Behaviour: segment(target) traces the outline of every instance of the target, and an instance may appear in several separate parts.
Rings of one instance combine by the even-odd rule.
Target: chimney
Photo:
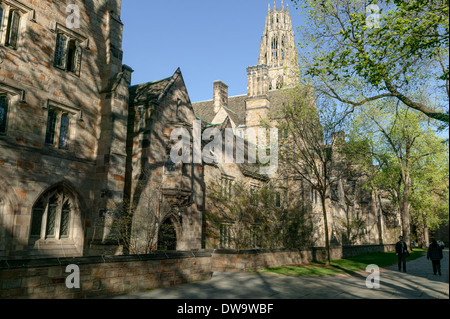
[[[267,95],[269,90],[269,67],[266,65],[258,65],[247,68],[247,91],[248,97],[255,97],[260,96]]]
[[[129,85],[131,84],[132,74],[135,71],[132,68],[127,65],[123,64],[122,66],[122,70],[124,77],[128,84]]]
[[[225,106],[228,105],[228,85],[227,85],[221,81],[215,81],[214,84],[213,102],[214,106],[214,112],[217,113],[219,112],[221,107],[225,105]]]

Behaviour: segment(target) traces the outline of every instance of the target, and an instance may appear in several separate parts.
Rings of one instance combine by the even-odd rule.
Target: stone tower
[[[272,11],[269,3],[268,14],[266,18],[265,27],[260,46],[259,65],[265,65],[269,66],[269,75],[270,81],[269,86],[269,90],[292,86],[295,81],[294,80],[298,67],[297,56],[294,33],[289,12],[289,5],[285,7],[282,0],[281,8],[277,10],[275,2]]]
[[[297,54],[293,29],[288,6],[285,7],[282,0],[281,9],[277,9],[275,3],[272,11],[269,4],[268,15],[266,19],[264,32],[261,41],[258,65],[247,68],[247,88],[246,111],[246,129],[256,129],[261,127],[261,121],[267,120],[271,107],[270,92],[295,85],[298,68]],[[249,141],[257,144],[257,140],[254,137],[246,136]]]

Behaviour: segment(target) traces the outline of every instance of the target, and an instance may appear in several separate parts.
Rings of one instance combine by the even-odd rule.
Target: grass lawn
[[[382,268],[393,265],[397,263],[397,257],[395,252],[374,252],[344,259],[332,260],[330,266],[326,266],[324,262],[318,262],[314,264],[297,266],[284,266],[257,271],[259,273],[271,273],[288,276],[323,276],[328,275],[351,274],[360,271],[365,271],[366,267],[371,264],[375,264]],[[425,249],[414,249],[414,250],[407,259],[407,262],[419,258],[423,256],[426,251]]]

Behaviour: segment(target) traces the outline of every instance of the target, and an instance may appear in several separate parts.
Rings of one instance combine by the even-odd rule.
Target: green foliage
[[[420,228],[426,225],[431,231],[436,230],[442,225],[448,224],[449,220],[449,168],[448,147],[441,152],[433,154],[417,163],[416,168],[413,174],[413,190],[411,198],[412,211],[411,211],[412,219],[415,225]]]
[[[381,267],[388,267],[397,263],[397,257],[394,252],[385,252],[381,253],[370,253],[348,258],[336,260],[332,260],[330,266],[324,267],[323,262],[317,262],[316,264],[297,266],[285,266],[272,268],[258,271],[260,273],[271,273],[286,276],[308,276],[315,277],[320,276],[350,274],[360,271],[364,271],[368,265],[375,264]],[[408,258],[408,262],[420,258],[424,256],[425,250],[421,249],[414,249]]]
[[[366,163],[365,170],[369,173],[371,188],[388,191],[392,201],[400,207],[403,223],[412,223],[422,229],[428,225],[433,230],[448,220],[448,147],[442,139],[435,132],[431,127],[429,119],[422,114],[412,111],[403,105],[394,103],[388,103],[373,102],[362,107],[355,113],[352,131],[349,135],[350,142],[346,155],[355,158],[364,158],[359,146],[363,144],[369,146],[371,162],[360,161]]]
[[[362,229],[365,229],[366,225],[365,221],[359,216],[350,216],[347,214],[346,218],[338,217],[336,218],[337,222],[343,229],[342,235],[344,235],[344,239],[343,244],[346,245],[353,245],[358,237],[359,234]]]
[[[307,83],[312,83],[318,93],[328,98],[333,98],[349,106],[353,109],[372,101],[392,97],[399,100],[406,105],[444,123],[448,128],[449,116],[448,110],[449,84],[448,49],[449,45],[449,30],[448,1],[400,0],[369,1],[362,0],[293,0],[305,18],[304,28],[299,31],[302,37],[299,55],[304,73],[300,76]],[[424,104],[409,93],[417,90],[424,83],[428,84],[424,93],[432,98]],[[369,10],[370,4],[380,11]]]
[[[219,237],[224,236],[223,231],[227,229],[226,248],[240,249],[259,248],[292,248],[309,247],[312,243],[312,224],[301,202],[297,201],[288,202],[280,199],[286,197],[286,188],[269,183],[263,183],[258,187],[251,187],[240,180],[233,183],[230,192],[224,190],[220,181],[217,180],[211,184],[209,191],[209,197],[212,207],[208,210],[206,218],[209,225],[208,236],[214,238],[220,242],[225,240]]]

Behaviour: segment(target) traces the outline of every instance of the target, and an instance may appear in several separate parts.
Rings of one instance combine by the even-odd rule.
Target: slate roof
[[[236,126],[245,125],[246,121],[246,103],[247,95],[239,95],[239,96],[228,97],[228,105],[223,106],[229,117],[236,125]],[[214,111],[213,99],[208,101],[198,102],[192,104],[196,116],[205,121],[211,123],[216,115]],[[271,112],[275,115],[277,111],[283,104],[289,101],[291,89],[287,88],[285,89],[269,91],[268,95],[271,106]]]
[[[216,114],[215,114],[214,110],[213,101],[211,100],[207,101],[192,103],[192,106],[194,110],[195,115],[201,119],[211,124]]]
[[[173,78],[172,76],[155,82],[150,82],[130,87],[130,100],[131,104],[136,105],[143,104],[147,102],[157,101],[160,96],[166,89],[169,85]]]

